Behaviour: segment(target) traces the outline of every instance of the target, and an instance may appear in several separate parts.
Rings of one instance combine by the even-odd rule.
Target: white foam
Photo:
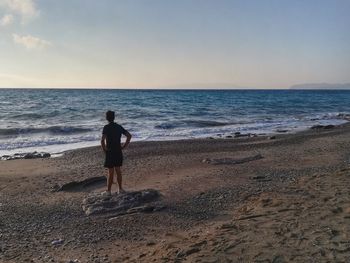
[[[238,132],[245,134],[249,133],[260,134],[273,134],[280,130],[286,130],[291,133],[308,129],[314,125],[339,125],[347,122],[346,120],[330,118],[332,119],[320,118],[316,120],[313,118],[303,118],[302,120],[295,118],[284,120],[272,120],[268,122],[237,124],[225,126],[201,128],[193,128],[161,129],[157,129],[150,125],[150,129],[139,131],[133,131],[133,141],[161,141],[178,140],[196,138],[200,138],[217,137],[218,134],[223,137]],[[100,135],[96,132],[95,133],[66,136],[52,136],[48,135],[40,136],[24,137],[20,136],[11,140],[12,139],[0,141],[0,156],[5,155],[12,155],[16,153],[39,152],[48,152],[56,156],[66,151],[70,150],[99,145],[99,139]]]

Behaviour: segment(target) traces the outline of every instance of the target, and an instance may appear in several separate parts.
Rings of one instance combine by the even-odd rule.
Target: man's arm
[[[126,142],[123,144],[122,149],[125,149],[129,144],[132,137],[132,135],[127,131],[125,131],[124,135],[127,137]]]
[[[106,140],[106,136],[104,133],[101,138],[101,146],[104,152],[106,152],[107,148],[106,150],[106,145],[105,140],[106,142],[105,138]]]

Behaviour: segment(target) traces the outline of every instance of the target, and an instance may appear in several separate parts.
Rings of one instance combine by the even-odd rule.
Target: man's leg
[[[115,168],[108,168],[108,172],[107,187],[107,191],[111,192],[111,188],[113,183],[114,169]]]
[[[123,192],[124,191],[122,187],[122,179],[121,168],[119,167],[115,167],[115,170],[117,175],[117,179],[119,190],[119,192]]]

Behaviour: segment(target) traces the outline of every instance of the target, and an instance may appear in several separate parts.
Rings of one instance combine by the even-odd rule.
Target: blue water
[[[117,114],[117,121],[132,133],[135,140],[172,140],[190,138],[199,138],[223,136],[229,135],[235,132],[248,133],[272,133],[282,129],[292,132],[308,128],[317,124],[339,124],[345,122],[343,116],[338,114],[350,114],[350,91],[324,91],[278,90],[170,90],[102,90],[0,89],[0,155],[37,150],[44,150],[52,153],[87,146],[98,145],[102,128],[105,123],[104,114],[107,109],[115,110]]]

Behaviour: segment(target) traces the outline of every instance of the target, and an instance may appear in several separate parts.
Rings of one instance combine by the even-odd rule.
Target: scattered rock
[[[32,159],[43,158],[47,158],[51,157],[50,153],[44,152],[38,152],[34,151],[36,152],[24,153],[16,153],[12,155],[5,155],[1,156],[0,160],[6,160],[6,161],[10,160],[23,159]]]
[[[262,159],[264,157],[260,154],[256,154],[256,155],[248,157],[236,159],[232,158],[228,158],[214,159],[207,158],[202,160],[202,163],[215,164],[213,165],[226,164],[239,164],[256,160]]]
[[[161,195],[157,190],[151,189],[144,190],[124,193],[122,194],[107,196],[103,196],[99,193],[95,193],[91,194],[83,200],[82,207],[87,216],[91,215],[108,214],[112,217],[116,217],[122,215],[136,213],[148,213],[158,211],[165,208],[165,206],[156,201],[160,200]]]
[[[337,115],[338,118],[346,120],[350,120],[350,114],[340,113]]]

